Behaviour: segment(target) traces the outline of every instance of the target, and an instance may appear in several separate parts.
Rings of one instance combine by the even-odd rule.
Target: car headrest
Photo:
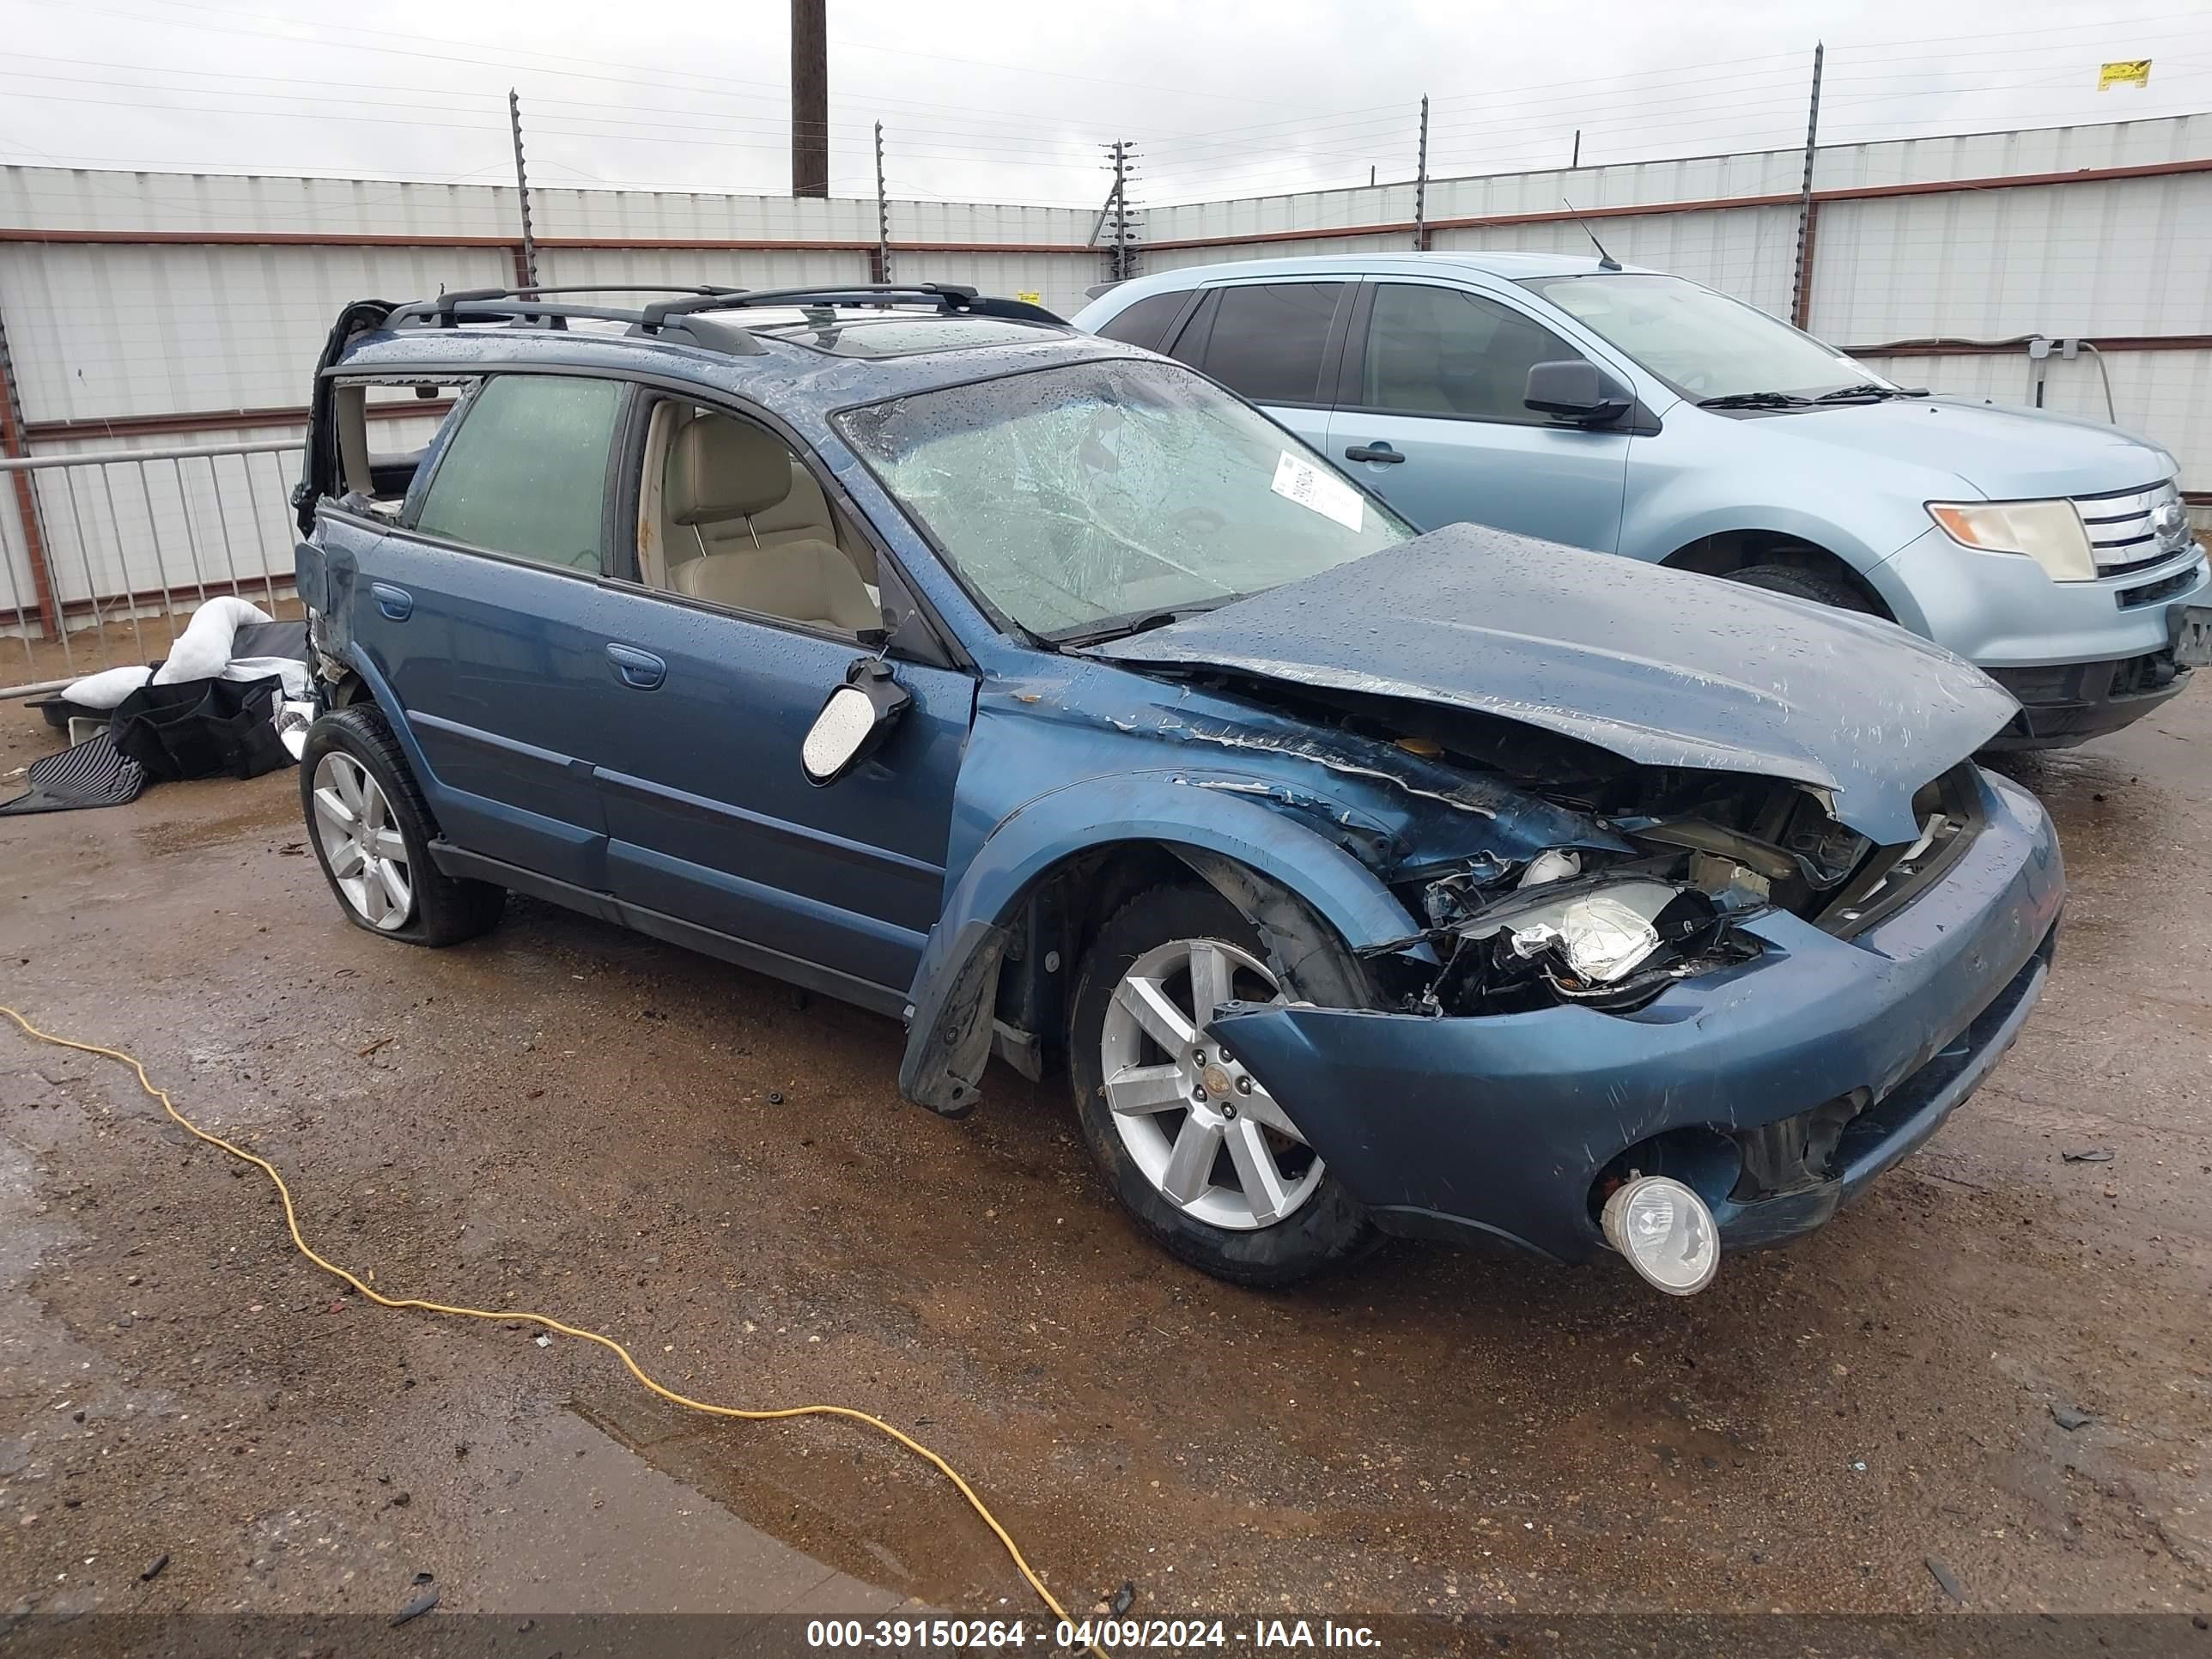
[[[771,434],[725,416],[704,414],[680,428],[671,447],[664,483],[665,508],[668,518],[678,525],[695,526],[752,515],[781,503],[791,489],[791,457],[787,447]]]

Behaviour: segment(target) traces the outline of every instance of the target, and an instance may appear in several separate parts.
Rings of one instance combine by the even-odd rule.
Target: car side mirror
[[[1535,363],[1528,371],[1524,399],[1527,408],[1581,424],[1597,424],[1617,420],[1629,410],[1632,402],[1625,390],[1605,376],[1595,364],[1579,359]]]
[[[862,657],[849,665],[845,682],[830,694],[802,743],[801,766],[810,783],[821,787],[836,783],[878,748],[911,703],[911,695],[896,682],[890,665],[878,657]]]

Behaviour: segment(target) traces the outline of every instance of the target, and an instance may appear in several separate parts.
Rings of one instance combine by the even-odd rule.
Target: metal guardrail
[[[0,489],[1,599],[12,613],[27,684],[0,690],[0,696],[29,695],[102,668],[149,661],[163,654],[188,611],[213,594],[236,593],[274,611],[290,583],[294,544],[288,495],[297,471],[277,458],[303,451],[304,437],[185,447],[118,449],[0,459],[0,474],[24,475],[32,510],[25,524],[20,489]],[[0,664],[15,652],[0,634]]]

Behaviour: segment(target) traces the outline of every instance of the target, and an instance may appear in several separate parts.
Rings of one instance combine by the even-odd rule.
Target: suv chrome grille
[[[2146,568],[2185,552],[2193,544],[2192,532],[2174,479],[2168,479],[2150,486],[2112,493],[2073,498],[2092,541],[2094,559],[2100,575],[2119,574]]]

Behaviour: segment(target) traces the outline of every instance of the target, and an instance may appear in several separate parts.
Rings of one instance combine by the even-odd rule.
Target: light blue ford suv
[[[1256,402],[1425,530],[1462,520],[1717,575],[1887,618],[1946,646],[1991,673],[2023,706],[1997,746],[2063,746],[2123,726],[2177,693],[2212,653],[2205,557],[2181,503],[2175,458],[2156,444],[2107,425],[1939,397],[1899,386],[1768,314],[1686,279],[1602,260],[1518,252],[1333,255],[1189,268],[1112,285],[1076,316],[1079,327],[1182,358]]]

